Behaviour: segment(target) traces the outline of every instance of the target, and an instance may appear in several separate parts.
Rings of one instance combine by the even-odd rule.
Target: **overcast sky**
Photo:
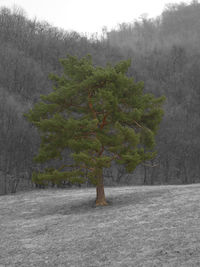
[[[38,20],[44,20],[57,27],[67,30],[74,30],[80,33],[89,34],[97,32],[101,33],[102,27],[107,26],[108,30],[117,26],[117,24],[124,22],[132,22],[143,14],[148,14],[148,18],[154,17],[161,14],[166,4],[171,3],[180,3],[180,0],[0,0],[0,6],[12,7],[15,6],[23,8],[26,14],[30,18],[37,17]],[[190,0],[185,0],[181,2],[189,3],[192,1]]]

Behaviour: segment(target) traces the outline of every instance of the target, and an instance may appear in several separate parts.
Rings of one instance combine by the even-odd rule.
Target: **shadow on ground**
[[[108,206],[104,206],[102,207],[100,206],[96,207],[95,203],[95,199],[92,197],[85,199],[85,196],[83,196],[83,199],[78,199],[72,200],[69,202],[67,202],[67,198],[65,203],[63,202],[53,204],[51,203],[47,203],[43,204],[39,211],[39,216],[55,215],[56,214],[65,215],[69,215],[82,214],[90,212],[93,213],[100,210],[107,210],[111,209],[130,205],[134,205],[153,202],[156,198],[164,197],[164,195],[169,193],[168,190],[154,190],[156,191],[144,192],[134,192],[121,194],[117,195],[117,194],[112,196],[112,195],[107,197]]]

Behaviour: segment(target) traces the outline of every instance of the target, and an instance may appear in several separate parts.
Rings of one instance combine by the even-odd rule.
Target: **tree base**
[[[98,178],[98,182],[96,188],[96,206],[106,206],[109,204],[106,201],[104,190],[103,178],[101,174]],[[102,174],[102,169],[101,172]]]
[[[105,201],[107,200],[96,200],[96,206],[106,206],[109,204]]]

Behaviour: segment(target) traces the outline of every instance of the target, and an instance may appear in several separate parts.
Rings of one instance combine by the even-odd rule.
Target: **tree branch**
[[[149,165],[151,164],[146,164],[142,163],[143,166],[154,168],[153,167],[159,166],[159,164]]]
[[[102,128],[107,124],[106,120],[107,116],[108,118],[109,112],[105,114],[103,118],[103,120],[100,126],[100,129],[104,129]]]
[[[88,98],[89,104],[88,102],[89,106],[89,107],[91,111],[93,114],[94,119],[97,119],[97,115],[96,112],[93,107],[92,103],[90,101],[92,95],[93,94],[89,93]]]

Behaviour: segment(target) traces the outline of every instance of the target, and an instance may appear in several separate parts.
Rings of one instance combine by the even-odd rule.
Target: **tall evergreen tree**
[[[131,172],[135,169],[137,165],[147,160],[152,159],[155,155],[154,147],[155,143],[155,135],[163,115],[162,104],[165,97],[155,98],[152,94],[143,94],[143,82],[135,83],[132,78],[127,77],[126,73],[130,65],[130,61],[121,61],[113,67],[109,63],[105,68],[94,66],[90,56],[79,59],[76,57],[69,56],[65,59],[61,59],[61,63],[64,69],[64,73],[61,77],[53,74],[49,75],[54,84],[54,91],[49,94],[40,96],[42,101],[36,104],[26,115],[27,119],[39,129],[41,136],[41,143],[39,152],[35,159],[38,162],[43,163],[50,160],[58,158],[63,159],[63,152],[66,148],[70,151],[73,164],[63,164],[57,168],[46,169],[45,171],[34,174],[36,180],[40,182],[48,181],[59,182],[65,180],[75,183],[83,183],[89,180],[96,186],[96,205],[107,205],[104,192],[103,169],[111,166],[111,162],[115,161],[119,164],[123,164],[126,168],[127,172]]]

